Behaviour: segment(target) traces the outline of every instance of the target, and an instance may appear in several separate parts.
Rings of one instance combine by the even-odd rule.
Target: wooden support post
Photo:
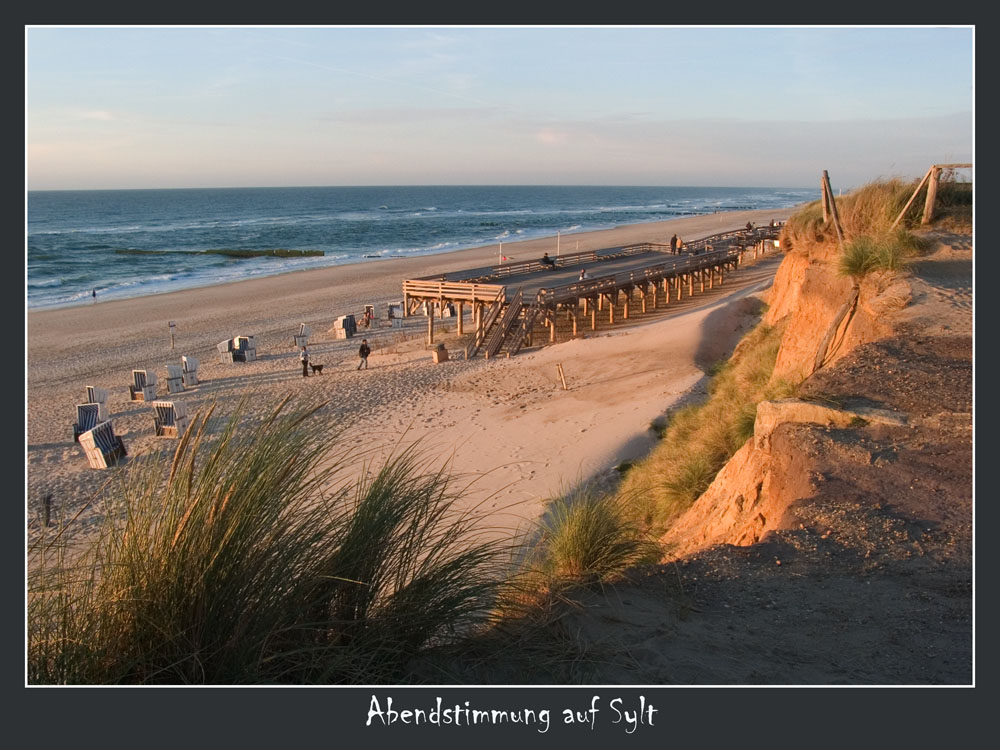
[[[557,311],[553,310],[551,313],[547,313],[550,323],[550,335],[549,339],[550,343],[554,343],[556,339],[557,319]]]
[[[688,273],[687,277],[688,281],[688,296],[692,298],[693,294],[694,277],[693,273]]]
[[[598,295],[598,303],[597,308],[599,311],[603,311],[604,298],[604,294],[602,293]]]
[[[609,312],[609,322],[613,325],[615,321],[614,319],[615,307],[617,300],[612,298],[609,294],[608,304]],[[617,292],[616,291],[614,297],[618,297]]]
[[[823,220],[824,224],[828,223],[830,214],[829,207],[829,198],[827,190],[827,185],[826,178],[827,172],[825,169],[821,181],[822,202],[823,216]]]
[[[932,221],[935,208],[936,198],[941,171],[940,167],[931,167],[931,175],[928,183],[927,194],[921,224],[926,225]]]
[[[582,314],[586,315],[587,313],[588,315],[588,298],[583,296],[582,301]]]
[[[658,305],[658,283],[654,281],[652,284],[652,305],[654,310],[656,310]]]
[[[670,302],[670,295],[671,279],[666,277],[664,279],[664,286],[665,306],[669,306]]]
[[[572,324],[572,333],[573,337],[577,337],[577,324],[578,326],[577,317],[577,313],[575,309],[570,311],[570,315]]]
[[[719,285],[721,286],[723,285],[724,277],[724,267],[720,265],[719,272]]]
[[[700,290],[701,294],[705,292],[705,279],[706,269],[702,269],[699,273]]]
[[[630,306],[632,294],[632,289],[627,289],[625,299],[623,307],[623,319],[628,321],[629,317]]]
[[[433,328],[434,316],[434,304],[432,300],[427,306],[428,312],[427,316],[428,318],[428,338],[427,342],[429,346],[434,343],[434,332]]]
[[[640,289],[641,301],[641,311],[644,315],[647,311],[647,294],[646,287],[642,286]]]
[[[676,281],[676,297],[678,301],[682,301],[683,275],[679,274],[675,277]]]
[[[710,290],[714,288],[715,265],[709,268],[709,288]]]
[[[596,331],[597,327],[596,319],[597,311],[597,307],[591,304],[591,325],[592,331]]]
[[[464,302],[460,301],[459,300],[457,309],[458,311],[457,332],[460,336],[464,334],[463,320],[464,318]]]

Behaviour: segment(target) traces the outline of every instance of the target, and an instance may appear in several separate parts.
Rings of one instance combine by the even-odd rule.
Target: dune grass
[[[925,246],[916,236],[906,231],[898,231],[877,235],[860,235],[847,242],[839,259],[838,272],[842,275],[860,278],[876,271],[885,271],[892,272],[905,270]]]
[[[413,659],[491,622],[510,551],[501,544],[481,539],[468,516],[456,512],[447,474],[428,470],[411,450],[397,454],[356,484],[340,480],[344,462],[328,458],[338,434],[315,406],[292,409],[284,402],[254,429],[241,428],[242,407],[223,420],[209,412],[196,418],[174,452],[131,464],[112,484],[105,499],[108,518],[97,541],[74,566],[62,565],[53,550],[31,550],[28,622],[28,677],[31,684],[108,684],[381,683],[401,680]]]
[[[661,440],[651,454],[628,472],[619,489],[618,497],[642,527],[660,531],[675,517],[689,506],[708,486],[729,458],[752,436],[757,404],[762,400],[789,396],[795,388],[785,380],[772,381],[771,376],[781,339],[781,327],[760,324],[740,342],[730,360],[724,364],[710,382],[708,400],[685,407],[674,414]]]
[[[632,519],[623,503],[613,494],[584,493],[557,499],[548,506],[545,518],[542,522],[542,537],[538,545],[537,568],[555,582],[579,583],[611,580],[629,567],[642,562],[655,560],[659,548],[640,526]]]

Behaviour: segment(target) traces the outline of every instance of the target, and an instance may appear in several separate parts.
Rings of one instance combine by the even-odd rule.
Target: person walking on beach
[[[95,301],[96,299],[96,288],[95,288],[92,293],[92,296]]]
[[[300,353],[300,361],[302,365],[302,377],[308,377],[309,358],[306,346],[303,346]]]
[[[367,343],[367,339],[363,339],[359,349],[359,353],[360,361],[357,369],[359,370],[363,368],[367,370],[367,359],[371,351]]]
[[[671,254],[677,254],[678,250],[679,243],[679,239],[676,233],[670,239]]]

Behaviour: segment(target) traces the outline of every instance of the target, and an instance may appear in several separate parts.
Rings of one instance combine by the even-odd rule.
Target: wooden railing
[[[505,300],[505,288],[500,286],[500,291],[495,297],[475,334],[473,339],[466,348],[465,353],[465,358],[469,359],[476,355],[502,308]]]
[[[501,285],[457,282],[415,280],[404,280],[403,285],[403,293],[409,297],[446,299],[454,301],[491,302],[500,294],[504,293],[505,287]]]
[[[536,320],[542,309],[542,296],[540,292],[533,303],[525,312],[519,327],[512,331],[508,348],[508,352],[510,356],[515,355],[523,345],[532,329]]]
[[[523,302],[523,288],[519,287],[513,298],[509,303],[505,312],[499,323],[492,330],[486,342],[485,349],[485,355],[487,359],[497,354],[514,322],[519,318]]]
[[[697,270],[724,262],[729,262],[739,257],[742,248],[729,248],[685,257],[681,256],[673,260],[636,270],[618,273],[540,290],[539,297],[543,304],[553,304],[574,298],[586,297],[618,289],[629,284]]]

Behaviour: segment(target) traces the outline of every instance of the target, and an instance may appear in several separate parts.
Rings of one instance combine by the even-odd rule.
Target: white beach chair
[[[154,371],[146,370],[132,370],[133,384],[129,386],[131,400],[136,401],[153,401],[156,397],[156,391],[157,379]]]
[[[179,401],[155,401],[151,403],[154,412],[154,431],[157,436],[178,438],[184,434],[189,422],[189,417],[186,405]]]
[[[197,372],[199,361],[195,358],[186,356],[182,356],[182,382],[185,387],[191,387],[199,384]]]
[[[294,345],[297,350],[304,346],[307,346],[308,342],[308,338],[311,334],[311,329],[308,325],[304,324],[300,324],[298,334],[293,336]]]
[[[81,435],[85,432],[94,428],[98,424],[103,421],[100,417],[100,409],[101,405],[96,403],[88,403],[76,405],[77,420],[73,425],[74,442],[78,442]]]
[[[222,362],[233,362],[233,339],[228,339],[217,344],[217,349],[220,353]]]
[[[87,403],[92,404],[96,404],[99,406],[98,415],[98,421],[104,421],[108,419],[107,404],[109,393],[106,389],[90,386],[86,386],[87,396]]]
[[[183,370],[181,365],[166,365],[167,373],[166,382],[168,393],[174,393],[183,392],[184,388],[183,381]]]
[[[111,421],[105,421],[99,423],[91,429],[84,432],[79,436],[79,442],[84,450],[91,468],[100,469],[109,467],[128,454],[120,437],[115,435]]]

